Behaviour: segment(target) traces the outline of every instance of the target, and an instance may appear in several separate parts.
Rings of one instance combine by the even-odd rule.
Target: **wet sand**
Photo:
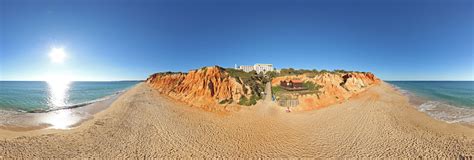
[[[52,111],[48,112],[34,113],[26,113],[10,111],[1,111],[0,122],[0,129],[15,131],[26,131],[49,128],[50,129],[71,129],[79,125],[83,122],[89,119],[93,118],[94,114],[95,114],[105,109],[111,105],[123,92],[121,92],[110,96],[109,98],[90,104],[81,107],[62,109]]]
[[[409,157],[414,158],[422,157],[429,158],[441,157],[448,158],[457,158],[474,155],[474,129],[458,124],[450,124],[436,120],[417,110],[409,103],[407,98],[385,83],[372,87],[367,91],[343,103],[312,111],[287,113],[270,102],[264,102],[252,107],[243,107],[240,111],[227,114],[217,114],[190,107],[161,95],[156,91],[141,83],[120,96],[108,109],[98,113],[90,120],[71,130],[39,130],[19,132],[0,130],[0,158],[106,158],[212,158],[216,157],[229,158],[265,158],[269,157],[278,158],[304,157],[311,158],[359,158],[363,157],[378,158],[390,157],[395,158]]]

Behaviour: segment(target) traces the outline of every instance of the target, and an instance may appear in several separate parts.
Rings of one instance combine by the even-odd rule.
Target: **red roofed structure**
[[[308,89],[303,86],[303,84],[304,82],[301,80],[288,80],[290,81],[283,80],[285,81],[280,81],[280,86],[286,90],[291,91],[305,90]]]

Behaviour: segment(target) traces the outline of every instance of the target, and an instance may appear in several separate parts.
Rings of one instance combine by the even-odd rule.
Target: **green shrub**
[[[306,77],[308,78],[312,78],[316,77],[316,73],[306,73]]]
[[[310,81],[307,81],[303,83],[303,87],[307,88],[309,91],[315,91],[319,89],[319,86],[316,84]]]
[[[285,76],[298,75],[307,74],[305,75],[309,78],[313,78],[317,75],[323,73],[349,73],[353,72],[358,73],[365,73],[367,72],[353,71],[348,71],[340,69],[337,69],[332,71],[326,70],[324,69],[319,71],[315,69],[300,69],[286,68],[282,68],[280,71],[280,73],[275,75],[276,76]]]
[[[258,75],[256,71],[254,70],[251,71],[247,73],[251,74],[249,75]]]
[[[244,96],[242,96],[239,101],[238,104],[241,105],[246,105],[248,103],[248,99]]]
[[[254,95],[253,94],[250,98],[249,103],[249,105],[254,105],[258,102],[256,101],[260,99],[260,98]]]
[[[249,100],[247,97],[243,96],[241,97],[239,103],[237,104],[242,105],[249,106],[254,105],[256,104],[258,99],[259,99],[259,97],[255,95],[252,95]]]
[[[227,68],[225,69],[229,74],[230,76],[235,78],[238,79],[239,77],[243,79],[243,80],[248,79],[249,79],[253,76],[252,75],[251,73],[244,72],[244,71],[231,68]]]
[[[292,75],[296,75],[297,73],[295,69],[291,68],[285,69],[287,68],[284,68],[280,70],[280,75],[278,76],[285,76]]]
[[[264,74],[271,79],[275,77],[277,77],[278,73],[275,71],[269,71]]]
[[[341,69],[338,69],[334,70],[334,72],[339,73],[348,73],[350,71],[346,71]]]
[[[159,75],[169,75],[178,74],[182,74],[186,75],[188,73],[180,72],[174,72],[169,71],[165,72],[159,72],[152,75],[152,76]]]
[[[234,101],[231,99],[227,99],[220,101],[219,104],[230,104]]]
[[[277,94],[281,92],[282,90],[283,92],[283,88],[280,87],[282,86],[277,85],[279,86],[272,86],[272,94]]]
[[[270,81],[269,79],[265,78],[264,73],[258,74],[255,72],[257,71],[245,72],[241,70],[230,68],[229,68],[224,69],[228,72],[230,76],[235,78],[237,82],[245,86],[248,86],[251,91],[251,94],[257,96],[258,98],[262,97],[261,92],[265,91],[265,87],[264,83]],[[248,88],[244,87],[244,92],[247,93],[247,89]]]

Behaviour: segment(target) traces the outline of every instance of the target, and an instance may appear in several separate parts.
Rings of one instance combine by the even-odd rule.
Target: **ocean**
[[[437,119],[452,123],[459,122],[470,123],[474,123],[474,81],[386,81],[393,85],[410,98],[410,102],[414,104],[419,111],[425,112],[429,115]]]
[[[58,81],[54,82],[36,81],[0,81],[0,110],[24,112],[46,112],[68,108],[72,108],[79,107],[99,101],[104,100],[111,96],[119,93],[133,86],[139,82],[135,81],[127,81],[105,82],[64,82]]]

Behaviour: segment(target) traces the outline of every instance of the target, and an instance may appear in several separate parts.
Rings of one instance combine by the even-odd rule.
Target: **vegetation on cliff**
[[[226,105],[240,99],[243,96],[251,96],[243,90],[246,87],[238,83],[231,77],[228,74],[223,68],[217,66],[213,66],[189,71],[188,73],[174,72],[166,72],[153,74],[146,81],[149,85],[156,89],[163,94],[165,94],[173,98],[207,110],[221,110],[224,108],[215,106],[220,104]]]
[[[272,86],[272,94],[279,98],[280,99],[291,99],[291,97],[302,95],[311,94],[317,94],[321,91],[318,90],[324,86],[322,86],[317,84],[311,81],[306,81],[303,83],[303,87],[307,89],[306,90],[294,91],[288,91],[283,88],[279,85],[276,85]]]
[[[267,76],[262,73],[258,74],[254,71],[248,72],[244,72],[244,71],[231,68],[225,68],[226,72],[232,77],[234,77],[237,82],[241,84],[249,87],[251,91],[251,95],[250,99],[247,99],[247,97],[239,99],[239,104],[244,105],[252,105],[256,104],[256,101],[263,98],[264,95],[261,93],[265,91],[265,85],[266,83],[271,81],[271,79]]]
[[[366,73],[368,72],[352,71],[348,71],[340,69],[338,69],[331,71],[326,70],[306,69],[300,69],[288,68],[284,68],[279,71],[281,72],[271,71],[273,72],[268,72],[265,74],[272,78],[275,77],[287,76],[304,75],[308,77],[306,78],[313,78],[317,75],[323,74],[325,73],[334,74],[338,74],[357,73]]]
[[[239,105],[243,105],[248,106],[254,105],[258,102],[256,101],[262,98],[258,98],[256,95],[251,95],[249,100],[247,97],[241,97],[241,98],[238,103]]]
[[[296,106],[301,110],[309,110],[326,106],[343,101],[365,90],[370,86],[380,82],[381,81],[369,72],[354,72],[340,70],[329,72],[324,71],[290,72],[293,74],[285,75],[287,73],[280,74],[272,78],[273,91],[278,101],[284,101],[291,100],[292,102],[297,101]],[[280,81],[288,80],[292,80],[296,79],[304,82],[304,86],[309,90],[297,91],[288,91],[279,89]],[[315,92],[310,92],[310,88]]]
[[[146,82],[158,90],[162,93],[166,94],[175,99],[189,103],[196,106],[210,110],[216,110],[220,105],[226,106],[230,104],[250,105],[254,105],[257,101],[263,97],[264,87],[264,83],[269,82],[262,74],[256,74],[255,72],[247,73],[239,70],[227,69],[217,66],[213,66],[211,67],[204,67],[196,70],[192,70],[187,73],[179,72],[167,72],[155,73],[148,78]]]
[[[297,100],[302,108],[307,109],[317,108],[338,102],[348,98],[353,95],[363,91],[370,85],[378,83],[380,80],[370,73],[364,72],[355,72],[340,70],[329,71],[323,70],[308,70],[282,69],[280,73],[274,72],[261,73],[257,74],[255,71],[247,72],[230,68],[224,68],[217,66],[213,66],[189,71],[188,73],[178,72],[164,72],[151,75],[145,82],[151,86],[166,95],[194,106],[198,106],[207,110],[221,110],[233,105],[255,105],[258,101],[264,97],[265,83],[270,82],[272,85],[272,93],[279,99],[288,99],[293,101]],[[303,81],[303,87],[308,89],[297,91],[287,91],[279,86],[281,80],[291,80],[296,79]]]

